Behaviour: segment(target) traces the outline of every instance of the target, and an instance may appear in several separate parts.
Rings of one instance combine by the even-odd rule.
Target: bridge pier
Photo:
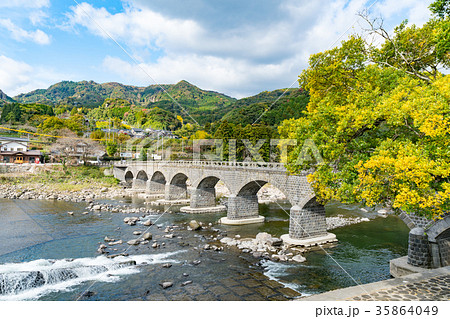
[[[189,213],[214,213],[226,211],[226,207],[222,205],[216,206],[216,192],[214,187],[205,187],[203,188],[197,188],[191,190],[190,201],[190,206],[182,207],[179,211]]]
[[[139,190],[145,190],[146,188],[146,181],[138,178],[134,178],[132,184],[132,189]]]
[[[156,181],[148,180],[146,186],[146,193],[149,194],[165,194],[165,187],[166,187],[165,183],[161,183]]]
[[[231,225],[240,225],[264,222],[265,218],[259,215],[258,199],[257,195],[233,195],[233,194],[228,197],[228,203],[227,216],[220,219],[220,224]]]
[[[212,188],[201,188],[193,189],[191,193],[191,199],[190,206],[191,208],[195,208],[212,207],[216,205],[216,192],[214,187]]]
[[[164,199],[167,201],[176,201],[178,200],[187,199],[187,187],[185,183],[181,184],[175,184],[167,183],[165,186],[165,195]]]
[[[302,207],[295,205],[290,209],[290,213],[289,234],[282,235],[281,238],[285,243],[297,246],[311,246],[334,242],[337,241],[335,235],[327,232],[326,227],[325,209],[324,206],[316,202],[315,197]]]

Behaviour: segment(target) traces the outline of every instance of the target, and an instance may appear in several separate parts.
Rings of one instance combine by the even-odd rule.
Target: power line
[[[29,131],[13,129],[0,126],[0,129],[4,130],[17,132],[22,133],[30,134],[36,136],[41,136],[59,138],[67,138],[74,139],[83,140],[86,138],[77,137],[59,136],[46,134],[30,132]],[[99,141],[107,141],[110,139],[92,139],[90,140]]]

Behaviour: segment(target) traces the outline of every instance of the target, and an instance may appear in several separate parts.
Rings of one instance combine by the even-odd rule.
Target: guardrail
[[[237,162],[215,161],[121,161],[113,163],[116,166],[121,166],[144,165],[150,165],[155,164],[163,166],[171,166],[194,167],[219,167],[224,168],[229,167],[240,168],[261,169],[265,169],[285,171],[286,169],[283,163],[265,162]]]

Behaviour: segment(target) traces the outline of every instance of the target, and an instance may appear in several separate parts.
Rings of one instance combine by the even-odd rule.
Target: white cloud
[[[38,29],[34,31],[27,31],[14,24],[10,19],[0,19],[0,26],[6,29],[10,32],[13,39],[20,41],[30,40],[36,43],[41,45],[45,45],[50,44],[51,41],[49,36],[44,32],[42,30]]]
[[[48,18],[48,14],[45,12],[41,10],[34,10],[36,11],[32,11],[29,15],[29,19],[30,21],[33,25],[37,25],[42,24],[44,20]]]
[[[137,83],[144,86],[165,83],[175,83],[183,79],[204,89],[218,91],[237,98],[248,96],[260,91],[265,87],[273,87],[277,88],[290,86],[295,80],[299,70],[294,66],[298,63],[299,57],[284,61],[279,64],[254,64],[245,60],[188,54],[189,55],[164,56],[154,63],[141,63],[137,65],[118,58],[109,56],[104,59],[103,66],[108,71],[120,76],[122,81]],[[299,86],[295,82],[293,87]]]
[[[149,10],[137,10],[131,9],[121,13],[111,14],[104,8],[95,8],[90,4],[86,3],[82,3],[72,8],[73,13],[69,14],[69,23],[74,26],[79,25],[86,27],[91,32],[102,37],[107,38],[110,36],[115,39],[136,45],[143,46],[151,46],[155,44],[159,46],[168,45],[168,42],[182,46],[188,45],[193,39],[198,37],[198,33],[203,32],[194,21],[187,20],[169,19],[164,17],[160,14]]]
[[[12,59],[3,55],[0,55],[0,89],[7,94],[12,97],[21,93],[29,92],[38,88],[42,88],[47,87],[67,77],[52,70],[46,67],[34,67],[24,62]]]
[[[50,5],[50,0],[2,0],[0,3],[0,8],[9,8],[13,7],[30,8],[36,8],[49,7]]]
[[[235,2],[235,7],[222,3],[216,5],[227,9],[222,12],[204,0],[178,2],[169,0],[149,2],[141,0],[127,0],[124,11],[114,14],[103,8],[96,8],[87,2],[73,7],[68,15],[70,26],[86,28],[91,33],[108,39],[105,31],[115,40],[130,47],[136,59],[142,62],[141,66],[159,83],[174,83],[184,79],[207,89],[217,90],[238,97],[287,86],[295,82],[299,73],[307,67],[309,55],[338,45],[352,33],[360,32],[362,23],[356,15],[373,2],[366,0],[297,0],[267,1],[260,5],[258,1],[249,0],[244,7]],[[386,26],[391,29],[405,18],[419,25],[428,19],[429,14],[426,8],[431,0],[381,0],[372,7],[371,12],[384,17]],[[107,56],[102,66],[129,81],[144,85],[152,82],[139,67],[122,59]],[[261,9],[261,13],[253,16],[251,12],[255,8]],[[150,50],[157,58],[148,55]]]

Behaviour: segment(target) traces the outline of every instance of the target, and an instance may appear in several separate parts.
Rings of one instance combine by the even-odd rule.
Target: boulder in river
[[[266,232],[261,232],[256,235],[256,240],[258,244],[269,245],[271,245],[273,241],[272,236]]]
[[[152,238],[152,234],[149,232],[145,233],[144,233],[142,237],[144,240],[151,240]]]
[[[301,263],[302,262],[306,261],[306,258],[301,255],[296,255],[292,257],[292,259],[293,261]]]
[[[181,283],[181,286],[185,286],[189,284],[192,284],[194,282],[190,280],[188,281],[184,281],[186,282]]]
[[[165,282],[160,283],[160,286],[164,289],[166,289],[173,286],[173,282],[169,281]]]
[[[151,226],[152,225],[152,221],[150,220],[148,220],[144,222],[143,225],[147,227]]]
[[[139,245],[139,240],[131,240],[126,243],[129,245]]]
[[[193,231],[197,230],[201,229],[201,225],[195,220],[191,220],[189,223],[189,227],[193,230],[195,230]]]

